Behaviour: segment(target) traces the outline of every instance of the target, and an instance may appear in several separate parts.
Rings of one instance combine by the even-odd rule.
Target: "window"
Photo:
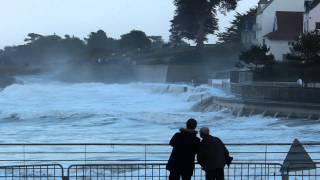
[[[316,25],[316,30],[320,30],[320,22],[317,22]]]

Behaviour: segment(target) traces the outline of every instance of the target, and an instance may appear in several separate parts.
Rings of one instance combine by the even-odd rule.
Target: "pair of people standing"
[[[170,158],[167,165],[167,170],[170,170],[169,180],[179,180],[181,176],[182,180],[191,180],[194,171],[195,165],[194,161],[196,154],[199,163],[206,172],[206,180],[224,180],[224,167],[227,163],[228,167],[231,163],[232,159],[229,155],[229,153],[223,142],[218,138],[210,135],[209,128],[205,127],[200,129],[200,134],[202,141],[197,136],[197,131],[195,130],[197,126],[197,121],[193,119],[189,119],[186,124],[186,128],[180,129],[180,132],[176,133],[171,139],[170,144],[173,148]]]

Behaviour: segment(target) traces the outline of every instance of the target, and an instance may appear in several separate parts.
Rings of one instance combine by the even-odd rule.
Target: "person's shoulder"
[[[212,142],[213,141],[221,143],[223,143],[223,141],[218,137],[212,136],[211,140],[212,138]]]
[[[215,140],[220,140],[220,138],[215,136],[210,137]]]
[[[181,136],[181,132],[177,132],[172,136],[175,137]]]

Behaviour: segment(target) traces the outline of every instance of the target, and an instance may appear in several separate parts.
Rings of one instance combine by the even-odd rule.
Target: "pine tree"
[[[221,43],[241,43],[241,35],[243,31],[247,28],[246,26],[250,25],[250,21],[255,18],[256,12],[257,14],[257,9],[255,8],[253,9],[251,9],[247,12],[243,14],[239,13],[236,13],[235,18],[231,23],[231,27],[227,28],[226,32],[220,33],[216,36],[218,36],[218,42]]]

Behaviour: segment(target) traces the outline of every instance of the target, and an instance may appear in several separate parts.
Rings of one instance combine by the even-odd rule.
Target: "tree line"
[[[57,60],[71,61],[76,62],[85,61],[89,59],[94,60],[107,58],[109,57],[122,55],[128,53],[140,52],[147,51],[153,48],[160,48],[165,45],[165,44],[161,36],[147,36],[145,32],[137,30],[133,30],[126,34],[121,35],[121,39],[110,38],[103,30],[99,30],[96,32],[92,32],[85,38],[83,40],[74,36],[66,35],[63,37],[56,35],[44,35],[33,33],[29,33],[25,39],[23,45],[13,46],[8,46],[0,51],[0,64],[10,64],[19,63],[27,66],[31,63],[53,62]]]
[[[189,46],[185,41],[193,41],[198,49],[202,49],[206,40],[210,34],[215,34],[219,31],[217,13],[220,12],[224,13],[236,9],[238,0],[173,0],[176,7],[174,16],[171,22],[170,32],[171,32],[169,43],[165,43],[161,37],[157,36],[147,36],[143,31],[133,30],[126,34],[122,35],[120,39],[115,39],[109,36],[102,30],[90,33],[87,38],[81,39],[74,36],[66,35],[62,37],[55,34],[51,35],[44,35],[33,33],[28,34],[25,40],[25,44],[16,46],[9,46],[0,51],[0,64],[10,64],[19,63],[27,66],[31,63],[36,63],[47,62],[53,62],[58,59],[62,59],[66,61],[79,62],[85,61],[89,59],[94,61],[106,59],[112,57],[126,56],[131,53],[142,53],[153,49],[157,49],[165,47]],[[232,37],[224,33],[219,39],[228,42]],[[228,33],[233,33],[229,28]]]

